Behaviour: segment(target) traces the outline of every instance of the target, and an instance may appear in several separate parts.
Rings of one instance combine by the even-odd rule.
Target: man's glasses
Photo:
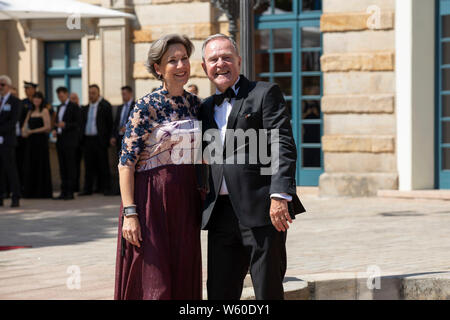
[[[7,85],[4,83],[0,83],[0,87],[3,87]]]

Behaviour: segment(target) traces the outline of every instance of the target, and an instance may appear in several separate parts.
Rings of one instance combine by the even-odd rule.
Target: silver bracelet
[[[123,208],[123,215],[126,217],[133,216],[137,216],[138,214],[136,210],[136,205],[132,205]]]

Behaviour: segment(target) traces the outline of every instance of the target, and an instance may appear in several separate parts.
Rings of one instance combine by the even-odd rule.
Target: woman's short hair
[[[154,67],[155,62],[158,66],[161,62],[163,56],[167,51],[169,46],[173,44],[181,44],[185,47],[188,57],[190,57],[194,49],[194,45],[186,35],[173,34],[169,34],[156,40],[150,47],[146,64],[147,70],[159,80],[162,80],[162,78],[156,71]]]

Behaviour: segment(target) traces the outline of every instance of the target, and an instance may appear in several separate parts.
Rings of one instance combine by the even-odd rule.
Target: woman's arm
[[[21,130],[22,135],[25,139],[29,134],[29,130],[27,129],[28,127],[28,122],[30,115],[31,111],[28,111],[22,127]]]

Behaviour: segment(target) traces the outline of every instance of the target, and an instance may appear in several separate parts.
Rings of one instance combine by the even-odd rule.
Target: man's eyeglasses
[[[0,87],[3,87],[7,85],[4,83],[0,83]]]

